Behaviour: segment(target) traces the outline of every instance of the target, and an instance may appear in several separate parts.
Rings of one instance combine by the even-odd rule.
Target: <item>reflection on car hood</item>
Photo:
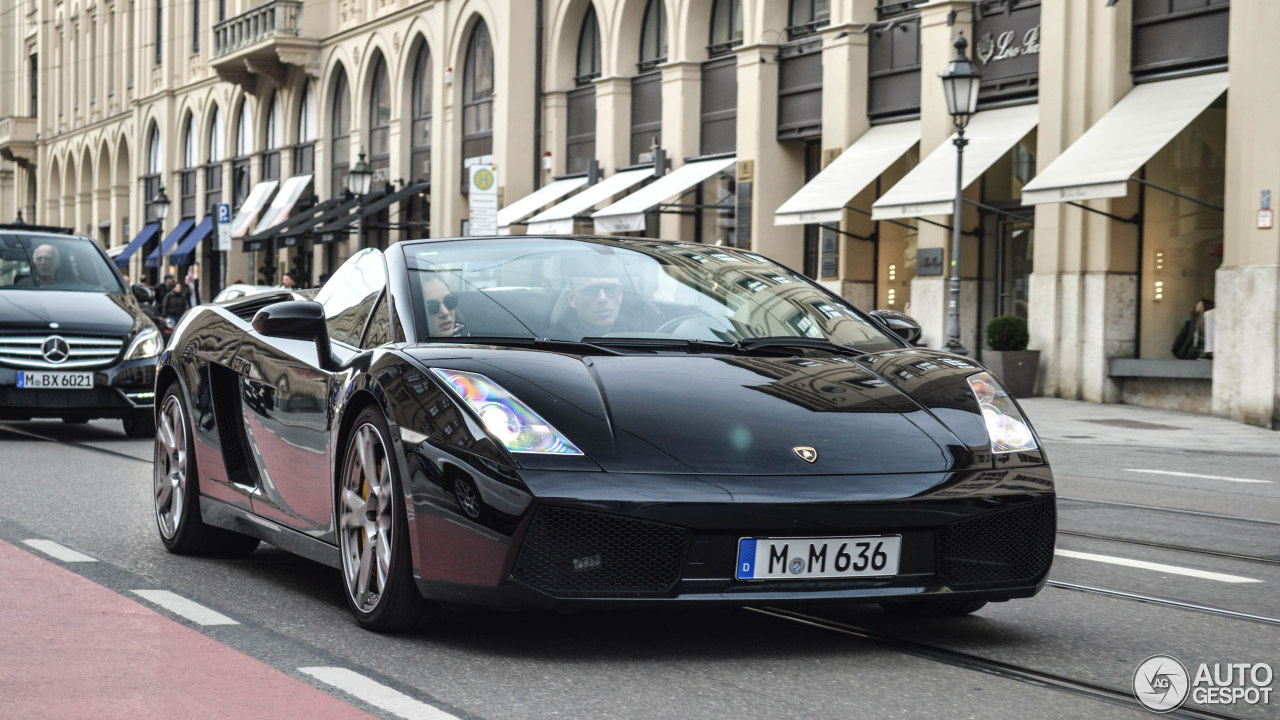
[[[901,391],[889,385],[850,358],[731,357],[707,355],[639,355],[582,357],[538,351],[435,347],[411,351],[432,366],[483,373],[521,398],[607,471],[756,475],[867,474],[946,471],[955,459],[949,447],[961,444],[937,420]],[[806,447],[817,455],[808,463]]]
[[[49,290],[0,290],[0,327],[7,329],[29,330],[47,332],[51,330],[50,323],[58,323],[57,333],[79,332],[101,334],[123,335],[131,330],[135,322],[126,295],[119,293],[108,294]]]

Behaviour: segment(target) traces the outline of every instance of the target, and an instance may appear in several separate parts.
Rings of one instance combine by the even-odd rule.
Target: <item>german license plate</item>
[[[85,389],[93,387],[93,372],[56,372],[34,371],[19,371],[17,384],[18,388],[38,389]]]
[[[901,536],[862,536],[858,537],[816,538],[744,538],[740,540],[736,576],[740,580],[839,578],[897,575],[901,546]]]

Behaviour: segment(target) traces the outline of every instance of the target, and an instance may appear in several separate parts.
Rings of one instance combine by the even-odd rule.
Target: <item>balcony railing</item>
[[[299,0],[275,0],[235,17],[218,23],[214,27],[214,58],[219,57],[279,36],[298,37],[300,29],[300,20],[302,4]]]

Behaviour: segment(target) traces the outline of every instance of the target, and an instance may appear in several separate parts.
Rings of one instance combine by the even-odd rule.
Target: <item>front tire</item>
[[[163,395],[159,422],[152,421],[155,435],[153,468],[154,480],[154,507],[160,538],[167,550],[176,554],[201,554],[213,551],[229,555],[247,554],[257,547],[259,539],[206,525],[200,515],[198,476],[192,442],[193,436],[186,403],[179,384],[175,382],[168,387]]]
[[[379,632],[392,632],[425,627],[440,628],[446,623],[446,613],[441,606],[422,597],[413,581],[405,507],[397,465],[391,455],[390,434],[385,421],[375,407],[362,410],[352,428],[342,459],[337,494],[339,541],[346,600],[357,622],[367,629]]]

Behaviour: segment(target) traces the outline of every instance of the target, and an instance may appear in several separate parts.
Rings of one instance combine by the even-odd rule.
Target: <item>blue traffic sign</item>
[[[225,223],[228,224],[231,222],[231,209],[229,203],[219,203],[217,206],[217,222],[221,224]]]

